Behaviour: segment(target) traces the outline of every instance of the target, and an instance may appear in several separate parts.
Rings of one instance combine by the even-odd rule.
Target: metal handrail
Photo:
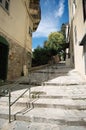
[[[16,87],[21,83],[22,79],[20,77],[19,80],[18,80],[11,84],[10,83],[8,87],[8,85],[3,86],[0,88],[0,92],[1,96],[5,96],[9,98],[8,101],[9,99],[9,123],[11,123],[11,107],[24,95],[28,90],[29,92],[29,99],[30,97],[30,91],[31,85],[24,91],[23,92],[20,96],[16,98],[14,102],[11,103],[11,97],[12,97],[11,93],[14,89],[15,90]],[[30,81],[29,79],[29,83],[30,85]],[[7,96],[7,94],[8,94],[8,95]]]
[[[30,88],[29,88],[25,90],[19,97],[15,99],[15,101],[11,103],[11,89],[8,90],[9,96],[9,123],[11,123],[11,107],[24,95],[29,89],[29,98],[30,96]]]
[[[39,82],[43,83],[44,82],[52,78],[52,69],[53,69],[51,65],[51,68],[48,64],[47,66],[45,66],[47,70],[45,73],[45,71],[41,71],[42,75],[42,79],[39,80],[40,76],[39,78],[39,74],[37,78],[37,74],[36,76],[35,74],[40,72],[40,68],[36,67],[38,68],[31,68],[29,71],[28,83],[29,87],[24,91],[23,92],[20,96],[16,98],[14,102],[11,103],[11,95],[12,97],[11,92],[16,89],[13,88],[18,88],[16,87],[20,84],[24,84],[22,83],[23,79],[22,81],[23,78],[19,78],[19,80],[18,80],[12,84],[9,84],[9,88],[7,84],[7,86],[3,86],[2,89],[3,90],[7,90],[8,91],[9,103],[9,123],[11,123],[11,107],[25,94],[29,89],[29,98],[30,98],[31,84],[32,86],[31,81],[31,80],[35,81],[31,78],[35,76],[36,83]],[[54,72],[56,75],[55,71]]]

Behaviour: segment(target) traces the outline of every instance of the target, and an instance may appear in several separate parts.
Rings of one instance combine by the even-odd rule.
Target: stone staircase
[[[0,128],[1,126],[0,130],[46,130],[86,130],[86,86],[84,82],[81,82],[81,81],[77,75],[74,74],[72,77],[72,81],[73,81],[77,80],[77,84],[69,84],[71,83],[70,78],[71,80],[71,76],[68,75],[68,77],[62,76],[61,80],[59,82],[62,80],[64,84],[58,85],[57,79],[53,79],[53,81],[48,81],[49,84],[45,84],[40,86],[34,87],[32,87],[30,93],[30,98],[29,95],[29,91],[28,91],[12,106],[11,111],[11,117],[12,121],[10,125],[8,122],[8,118],[9,116],[8,111],[9,113],[8,104],[9,106],[8,99],[8,95],[5,97],[1,97],[0,100],[0,121],[1,123]],[[26,89],[21,89],[23,90],[17,90],[12,92],[11,95],[11,103],[15,101],[18,96],[22,94],[25,90]],[[24,88],[25,85],[21,84],[17,87]],[[56,83],[54,86],[51,82]]]

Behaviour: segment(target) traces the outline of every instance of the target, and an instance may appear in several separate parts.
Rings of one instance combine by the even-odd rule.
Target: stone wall
[[[22,75],[27,75],[28,73],[28,67],[30,66],[31,62],[31,58],[30,57],[32,56],[28,55],[28,53],[25,48],[22,47],[16,43],[12,41],[11,40],[9,51],[8,67],[8,79],[14,79],[21,76]]]
[[[24,47],[20,46],[18,43],[11,39],[1,33],[0,34],[0,35],[4,37],[8,42],[9,43],[9,47],[8,62],[8,67],[7,80],[13,80],[18,78],[22,75],[27,75],[28,73],[28,68],[32,67],[31,66],[31,53],[27,51]]]

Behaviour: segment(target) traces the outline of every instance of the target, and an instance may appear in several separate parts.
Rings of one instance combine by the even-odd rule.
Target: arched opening
[[[0,36],[0,79],[2,80],[6,80],[7,79],[7,75],[8,61],[8,57],[9,45],[7,41],[4,37]]]

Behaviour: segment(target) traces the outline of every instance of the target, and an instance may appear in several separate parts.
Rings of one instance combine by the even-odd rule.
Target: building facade
[[[38,0],[0,0],[0,79],[4,80],[8,79],[9,80],[14,79],[21,76],[22,75],[26,75],[28,72],[28,68],[31,67],[31,62],[32,44],[32,32],[36,30],[40,21],[41,17],[40,5],[40,1]]]
[[[71,64],[73,64],[74,65],[76,70],[86,78],[86,0],[69,0],[69,15],[70,31],[70,50]]]

